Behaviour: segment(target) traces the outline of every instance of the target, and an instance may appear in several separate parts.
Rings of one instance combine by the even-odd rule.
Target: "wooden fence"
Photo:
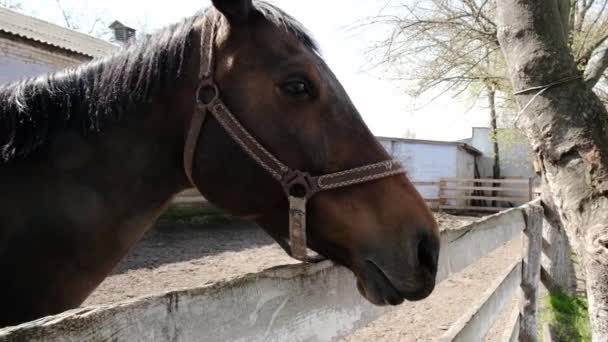
[[[412,183],[416,188],[425,187],[435,187],[435,188],[439,186],[439,181],[412,181]],[[430,208],[434,210],[438,209],[439,204],[441,200],[437,197],[438,198],[431,198],[425,197],[424,200],[426,201]]]
[[[524,203],[533,200],[531,179],[473,179],[443,178],[438,181],[411,181],[415,187],[438,187],[439,196],[435,198],[424,198],[432,209],[480,211],[496,212],[508,209],[507,207],[491,204],[496,203]],[[194,188],[179,193],[172,202],[173,207],[206,207],[210,206],[209,202]],[[451,201],[463,201],[467,201],[467,205],[450,204]],[[501,196],[492,193],[504,194]]]
[[[495,212],[509,209],[503,205],[508,203],[510,207],[514,207],[513,203],[522,204],[533,200],[532,179],[471,179],[449,178],[442,178],[439,182],[439,209],[448,210],[485,211]],[[462,202],[454,204],[455,201]],[[464,200],[465,204],[461,204]]]
[[[303,264],[284,266],[245,276],[228,282],[187,289],[116,304],[81,308],[14,327],[0,329],[0,342],[26,341],[39,342],[52,340],[63,341],[174,341],[189,342],[204,339],[209,342],[232,340],[265,341],[329,341],[348,334],[390,311],[372,306],[361,297],[354,285],[352,273],[327,261],[317,264]],[[441,232],[442,247],[437,277],[438,284],[520,235],[524,239],[522,254],[470,307],[463,308],[464,314],[440,337],[440,341],[482,341],[497,319],[515,296],[519,296],[519,309],[510,315],[504,334],[504,341],[536,341],[538,291],[540,279],[542,240],[541,232],[543,212],[537,201],[525,206],[512,209],[482,219],[467,226]]]
[[[176,207],[198,208],[202,208],[209,207],[210,203],[204,198],[196,188],[192,188],[184,191],[176,195],[172,201],[171,206]],[[416,186],[430,186],[437,187],[440,183],[437,181],[432,182],[430,181],[423,182],[417,181],[413,181],[412,184]],[[425,198],[425,200],[429,205],[432,209],[437,209],[439,204],[440,200],[439,198]]]
[[[502,213],[482,219],[480,223],[486,222],[486,229],[479,228],[465,232],[460,231],[458,236],[452,236],[447,243],[448,251],[442,255],[455,256],[457,261],[450,260],[446,263],[457,270],[461,268],[457,264],[467,265],[516,237],[518,232],[522,232],[523,247],[522,256],[499,277],[482,296],[480,300],[453,324],[440,339],[440,341],[482,341],[497,319],[511,301],[514,295],[518,295],[518,308],[509,315],[508,325],[504,331],[503,341],[537,341],[537,312],[541,267],[543,210],[538,200],[523,207],[508,210]],[[464,258],[457,253],[465,254]],[[520,288],[519,294],[515,291]],[[450,274],[455,269],[450,269]]]
[[[210,204],[200,193],[196,188],[192,188],[184,191],[175,196],[170,206],[177,207],[202,208],[210,207]]]

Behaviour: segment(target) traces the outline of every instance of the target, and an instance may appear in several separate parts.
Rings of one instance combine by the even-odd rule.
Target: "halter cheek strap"
[[[339,172],[317,176],[312,176],[306,172],[289,168],[270,152],[255,138],[241,124],[220,98],[220,92],[213,78],[213,49],[215,33],[215,21],[210,18],[206,18],[201,35],[201,67],[199,77],[200,81],[196,98],[196,110],[192,117],[187,134],[184,151],[184,169],[189,180],[194,185],[192,174],[194,157],[201,130],[206,118],[207,113],[211,113],[229,135],[243,150],[250,157],[281,184],[289,201],[289,253],[293,258],[303,261],[309,261],[307,250],[306,217],[307,201],[319,192],[363,183],[405,173],[405,171],[399,162],[395,160],[389,160]]]

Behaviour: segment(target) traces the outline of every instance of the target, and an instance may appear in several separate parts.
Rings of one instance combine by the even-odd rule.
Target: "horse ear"
[[[242,23],[246,22],[253,8],[252,0],[212,0],[214,7],[218,10],[232,23]]]

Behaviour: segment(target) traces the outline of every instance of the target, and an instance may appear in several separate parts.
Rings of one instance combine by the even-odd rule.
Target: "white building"
[[[469,144],[482,152],[482,156],[478,160],[478,164],[482,178],[493,178],[494,155],[493,146],[494,138],[498,142],[500,173],[501,178],[511,178],[532,179],[532,192],[537,194],[540,193],[541,178],[537,173],[535,169],[535,156],[528,140],[524,133],[518,129],[512,128],[499,128],[495,138],[492,137],[492,132],[491,128],[483,127],[473,127],[472,138],[462,141]],[[517,197],[522,195],[515,192],[502,192],[503,195]]]
[[[378,137],[378,139],[392,157],[400,161],[408,171],[408,177],[414,184],[423,197],[432,203],[439,198],[439,189],[437,183],[440,178],[475,178],[476,172],[477,159],[483,155],[480,151],[466,143],[460,142],[448,142],[412,139]]]
[[[498,143],[500,170],[501,177],[508,178],[534,178],[536,175],[534,168],[534,154],[527,138],[520,130],[512,128],[499,128],[497,134],[496,139]],[[464,141],[482,152],[483,155],[480,160],[480,166],[484,177],[492,178],[492,170],[494,163],[494,157],[492,132],[490,128],[484,127],[474,127],[472,133],[472,137]]]

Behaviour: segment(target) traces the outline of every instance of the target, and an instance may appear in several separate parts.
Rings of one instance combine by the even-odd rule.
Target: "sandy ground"
[[[269,237],[259,228],[247,223],[216,224],[201,226],[161,223],[148,232],[138,244],[117,266],[114,271],[92,294],[83,305],[114,303],[128,299],[162,293],[173,290],[196,287],[215,282],[234,278],[244,274],[257,272],[278,265],[298,262],[291,258]]]
[[[261,229],[246,223],[235,223],[200,226],[183,225],[161,222],[147,234],[88,299],[83,305],[114,303],[132,298],[162,293],[171,290],[194,287],[222,280],[227,280],[246,273],[258,272],[273,266],[298,262],[288,257]],[[439,337],[478,297],[519,253],[519,242],[515,241],[439,285],[431,297],[423,301],[402,306],[348,337],[343,341],[428,341]],[[477,219],[470,217],[456,217],[444,214],[435,214],[441,229],[454,229]],[[488,336],[490,341],[498,341],[503,330],[499,327]]]

